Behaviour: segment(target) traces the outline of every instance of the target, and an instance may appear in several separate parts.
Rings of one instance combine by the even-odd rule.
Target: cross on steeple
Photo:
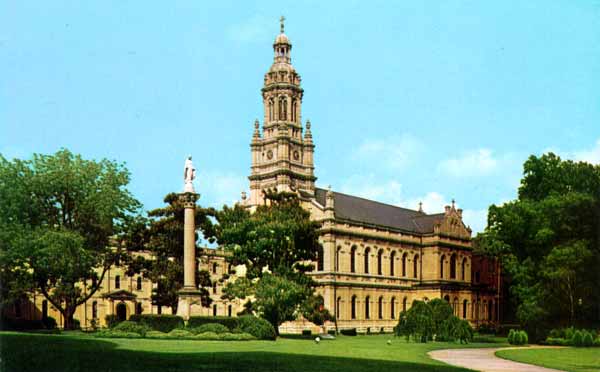
[[[286,17],[282,16],[280,18],[280,31],[283,35],[284,31],[284,24],[285,18]]]

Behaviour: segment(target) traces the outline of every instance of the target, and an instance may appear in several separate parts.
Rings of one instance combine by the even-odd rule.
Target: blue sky
[[[125,162],[132,174],[131,191],[150,209],[161,205],[164,194],[182,189],[182,168],[186,154],[193,154],[198,173],[196,188],[202,195],[200,204],[217,206],[235,201],[247,187],[250,162],[249,143],[255,118],[262,118],[261,89],[264,75],[272,61],[272,42],[279,30],[279,15],[286,15],[286,33],[293,43],[292,62],[304,80],[303,118],[311,120],[314,139],[317,182],[322,187],[331,184],[333,189],[415,209],[421,199],[427,212],[438,212],[453,198],[465,211],[465,220],[478,232],[485,226],[487,206],[515,198],[524,159],[552,149],[563,157],[600,163],[600,1],[437,1],[303,2],[101,1],[7,1],[0,3],[0,153],[7,157],[29,158],[33,152],[52,153],[63,146],[88,158],[108,158]]]

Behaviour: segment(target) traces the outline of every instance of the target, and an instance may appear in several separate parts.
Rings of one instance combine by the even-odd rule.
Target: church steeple
[[[251,196],[248,204],[253,205],[261,204],[263,191],[294,192],[307,196],[314,195],[314,172],[313,157],[314,145],[312,141],[312,136],[309,129],[304,137],[301,116],[301,106],[303,95],[300,76],[291,63],[291,53],[292,45],[284,30],[285,17],[280,18],[280,32],[276,37],[273,44],[274,58],[273,63],[264,77],[264,84],[262,90],[264,117],[262,128],[262,137],[255,128],[251,145],[252,153],[252,163],[250,179]]]

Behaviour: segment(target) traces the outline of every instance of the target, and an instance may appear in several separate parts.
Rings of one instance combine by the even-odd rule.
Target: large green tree
[[[104,159],[99,161],[88,160],[63,149],[52,155],[35,154],[31,160],[8,160],[0,155],[0,234],[6,239],[0,239],[0,276],[3,281],[2,295],[9,298],[20,290],[35,290],[41,292],[55,308],[63,314],[65,328],[72,328],[74,311],[97,291],[106,272],[120,252],[119,236],[127,229],[127,224],[139,210],[140,204],[127,189],[130,176],[124,165]]]
[[[229,283],[224,288],[224,298],[245,298],[251,295],[254,300],[248,306],[274,325],[276,331],[283,322],[295,319],[301,315],[317,324],[321,324],[332,317],[323,306],[323,299],[315,294],[315,283],[306,273],[314,268],[311,262],[315,260],[319,251],[318,232],[319,224],[311,220],[309,212],[302,208],[297,197],[292,194],[281,193],[268,195],[268,203],[257,207],[253,213],[238,205],[232,208],[226,207],[217,214],[218,225],[217,232],[219,244],[231,254],[229,261],[234,265],[245,265],[246,269],[245,277]]]
[[[511,292],[517,304],[517,316],[534,337],[543,337],[545,330],[552,326],[599,321],[600,317],[600,246],[600,167],[582,162],[564,161],[550,152],[540,157],[532,156],[525,162],[518,199],[499,206],[492,205],[489,209],[488,225],[485,231],[477,237],[478,245],[485,253],[501,258],[505,271],[511,276]]]
[[[153,288],[152,301],[154,305],[170,307],[172,312],[176,314],[178,301],[178,293],[183,287],[183,246],[184,224],[184,207],[176,193],[169,193],[164,197],[165,207],[152,210],[148,212],[149,218],[138,219],[136,225],[128,230],[126,242],[130,250],[143,250],[151,252],[151,257],[145,259],[143,256],[131,257],[128,263],[130,275],[134,273],[140,273],[157,285]],[[215,229],[211,218],[216,214],[214,209],[197,206],[195,212],[196,234],[196,242],[200,236],[210,242],[214,242]],[[200,295],[202,305],[207,307],[211,304],[210,294],[206,288],[210,288],[211,282],[209,273],[205,270],[196,270],[196,281]]]

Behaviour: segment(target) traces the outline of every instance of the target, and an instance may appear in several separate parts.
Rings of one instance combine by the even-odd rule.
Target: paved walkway
[[[467,368],[484,372],[505,372],[509,371],[528,372],[563,372],[561,371],[503,359],[495,356],[495,351],[512,348],[483,348],[479,349],[476,348],[472,349],[452,349],[431,351],[427,354],[432,358],[444,362],[448,364]]]

